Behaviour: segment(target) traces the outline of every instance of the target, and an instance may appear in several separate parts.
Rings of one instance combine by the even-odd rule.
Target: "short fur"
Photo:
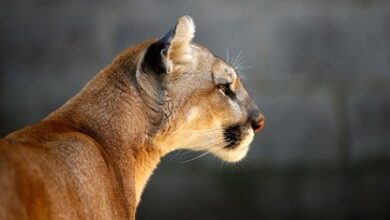
[[[264,120],[257,107],[249,97],[232,67],[203,47],[191,42],[195,32],[194,22],[188,15],[179,19],[174,29],[160,39],[152,39],[129,48],[120,54],[76,95],[60,108],[38,123],[14,132],[0,140],[0,219],[135,219],[135,212],[145,185],[150,176],[162,157],[171,151],[182,148],[208,151],[226,161],[238,161],[246,155],[254,131],[260,130],[263,126]]]

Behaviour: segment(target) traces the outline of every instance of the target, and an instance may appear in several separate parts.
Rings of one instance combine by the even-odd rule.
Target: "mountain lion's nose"
[[[263,129],[265,120],[264,115],[260,113],[259,113],[257,114],[256,115],[256,116],[252,118],[252,120],[251,125],[254,131],[254,132],[258,132]]]

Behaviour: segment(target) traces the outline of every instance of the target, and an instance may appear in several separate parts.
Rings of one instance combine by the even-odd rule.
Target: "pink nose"
[[[252,121],[252,124],[251,124],[254,131],[254,132],[258,132],[263,129],[265,121],[264,115],[260,114],[259,114],[257,118]]]

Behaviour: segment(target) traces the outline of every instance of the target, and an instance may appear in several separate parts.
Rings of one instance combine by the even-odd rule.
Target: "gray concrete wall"
[[[236,165],[222,164],[210,156],[185,164],[180,162],[197,154],[174,153],[165,158],[146,189],[138,214],[140,219],[373,219],[390,219],[390,2],[386,0],[252,0],[246,1],[220,0],[198,1],[191,0],[175,1],[160,1],[156,0],[134,1],[115,0],[111,1],[20,0],[4,1],[0,1],[0,134],[4,135],[11,131],[39,120],[62,104],[81,89],[84,84],[113,59],[118,52],[130,45],[165,33],[180,15],[190,14],[198,25],[195,41],[208,47],[222,57],[228,47],[231,55],[236,55],[241,51],[251,68],[245,71],[246,86],[266,116],[267,122],[264,132],[257,136],[247,159]]]

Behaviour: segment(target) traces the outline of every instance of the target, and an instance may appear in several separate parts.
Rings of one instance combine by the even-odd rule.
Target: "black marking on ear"
[[[162,73],[166,73],[167,71],[166,67],[163,61],[163,57],[161,56],[167,56],[168,50],[171,44],[172,39],[174,38],[175,32],[175,28],[170,30],[157,41],[151,45],[150,45],[145,54],[143,60],[142,67],[145,72],[149,72],[152,71],[160,74]]]
[[[169,47],[171,42],[175,35],[176,29],[176,27],[170,30],[164,35],[161,37],[159,41],[160,41],[167,46],[168,49]]]
[[[163,44],[159,41],[158,41],[150,45],[145,54],[143,58],[142,67],[143,71],[146,72],[151,72],[162,73],[166,71],[165,66],[161,58],[161,52],[164,48],[164,44]]]

